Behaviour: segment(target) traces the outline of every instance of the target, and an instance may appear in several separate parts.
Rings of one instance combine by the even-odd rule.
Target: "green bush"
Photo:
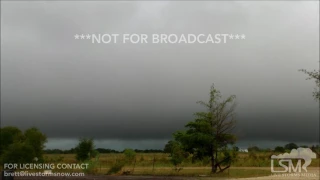
[[[88,160],[92,157],[96,155],[96,152],[94,152],[94,143],[92,138],[90,139],[85,138],[81,138],[76,148],[76,159],[81,162],[84,161]]]
[[[87,167],[87,168],[83,170],[85,172],[83,173],[90,174],[97,174],[98,172],[98,166],[100,162],[99,159],[100,155],[99,152],[96,151],[95,154],[95,160],[88,160],[84,162],[89,165]]]
[[[136,156],[136,152],[134,150],[130,149],[125,149],[123,153],[124,153],[126,160],[128,163],[132,163]]]
[[[280,146],[277,146],[274,150],[275,152],[284,153],[285,152],[285,148]]]
[[[35,156],[35,152],[33,150],[32,146],[24,142],[17,142],[10,145],[9,146],[2,155],[2,159],[3,163],[28,163],[32,162]]]
[[[88,164],[87,168],[83,170],[84,173],[89,174],[97,174],[98,172],[98,161],[94,161],[90,160],[85,162],[85,163]]]
[[[39,163],[43,162],[43,153],[44,145],[46,141],[46,136],[42,133],[36,128],[32,128],[28,129],[23,133],[18,128],[9,126],[8,127],[0,128],[1,141],[0,146],[0,156],[1,156],[0,160],[1,164],[6,163],[29,163],[33,162],[34,158],[37,157]]]

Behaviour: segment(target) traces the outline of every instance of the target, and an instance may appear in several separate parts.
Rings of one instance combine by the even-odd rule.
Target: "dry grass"
[[[172,167],[172,164],[170,162],[170,158],[168,154],[162,153],[137,153],[136,158],[136,167],[152,167],[153,165],[156,167]],[[239,153],[236,161],[231,165],[234,167],[270,167],[271,162],[270,159],[272,153],[266,153],[262,152],[260,153],[256,153],[256,157],[250,157],[248,153]],[[114,153],[108,154],[100,154],[99,161],[102,167],[106,167],[107,168],[114,164],[119,160],[124,159],[124,155],[119,153],[120,154]],[[75,154],[46,154],[45,157],[49,162],[58,162],[71,163],[76,163]],[[192,163],[190,158],[184,162],[181,166],[188,167],[195,167],[193,166],[202,167],[210,167],[210,161],[203,162],[205,161],[200,161]],[[311,161],[310,167],[320,167],[320,159],[318,158]]]
[[[182,170],[178,172],[174,170],[173,166],[170,162],[170,158],[168,154],[160,153],[137,153],[135,163],[133,162],[125,166],[122,171],[130,170],[130,175],[153,175],[160,176],[164,175],[177,176],[211,176],[210,171],[210,162],[198,162],[192,163],[190,159],[181,164]],[[233,177],[231,178],[249,177],[266,176],[270,175],[270,168],[271,160],[270,162],[271,153],[264,153],[256,153],[254,157],[251,156],[247,153],[239,153],[238,156],[237,161],[233,163],[232,167],[224,172],[220,174],[213,176],[224,177]],[[98,174],[106,174],[112,165],[119,161],[123,160],[125,158],[123,154],[111,153],[109,154],[100,154],[98,163],[96,167]],[[44,156],[49,163],[65,163],[76,163],[75,154],[48,154]],[[312,161],[311,167],[319,167],[319,158]],[[121,172],[117,173],[121,175]]]

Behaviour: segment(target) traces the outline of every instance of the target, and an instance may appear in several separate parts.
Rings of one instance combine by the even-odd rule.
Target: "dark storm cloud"
[[[305,81],[305,76],[297,70],[301,68],[318,69],[319,45],[318,2],[292,2],[53,2],[3,2],[1,16],[2,26],[1,45],[2,125],[12,125],[24,128],[36,125],[51,138],[62,139],[72,139],[84,136],[94,137],[102,141],[107,140],[122,147],[118,142],[128,140],[132,142],[145,141],[144,145],[155,140],[160,143],[171,137],[172,132],[183,128],[184,124],[193,119],[193,113],[202,109],[195,101],[207,99],[210,86],[213,82],[225,97],[232,94],[237,95],[238,126],[236,131],[240,140],[258,140],[314,142],[319,140],[319,105],[310,97],[314,86],[313,82]],[[79,33],[242,33],[247,35],[246,41],[215,45],[210,44],[176,45],[163,44],[131,45],[116,44],[100,45],[73,40],[73,35]]]

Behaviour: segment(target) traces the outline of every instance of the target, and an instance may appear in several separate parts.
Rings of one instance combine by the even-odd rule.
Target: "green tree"
[[[22,136],[23,134],[21,130],[16,127],[8,126],[7,127],[1,128],[0,131],[0,138],[1,136],[0,142],[1,140],[0,147],[0,154],[2,154],[9,146],[15,142],[22,141],[23,137]]]
[[[24,133],[19,129],[15,127],[9,127],[5,127],[1,129],[1,159],[2,163],[31,163],[36,156],[41,163],[43,160],[43,153],[44,145],[47,140],[46,136],[42,133],[36,128],[27,129]]]
[[[211,172],[214,173],[221,172],[230,167],[231,159],[231,155],[221,155],[225,150],[228,144],[232,144],[236,141],[236,137],[232,133],[236,123],[234,110],[235,108],[235,102],[234,104],[235,96],[233,95],[224,100],[221,100],[221,93],[212,84],[210,91],[210,98],[208,102],[199,101],[198,103],[206,107],[207,111],[203,112],[199,112],[195,113],[196,119],[185,126],[188,129],[185,131],[177,131],[174,135],[175,140],[182,144],[183,148],[188,152],[192,154],[194,159],[203,159],[210,156],[211,164]],[[223,168],[220,166],[224,164],[229,164]]]
[[[94,151],[94,143],[92,138],[83,138],[79,139],[79,142],[75,149],[76,153],[76,158],[77,160],[82,162],[87,160],[91,160],[89,159],[94,156],[95,152]]]
[[[35,152],[32,146],[29,144],[25,142],[16,142],[14,143],[9,145],[7,150],[6,150],[2,156],[2,159],[3,163],[31,163],[34,159],[36,156],[35,157]]]
[[[231,152],[231,162],[236,162],[238,158],[239,150],[240,150],[239,147],[235,146],[233,146]]]
[[[251,146],[248,148],[248,152],[257,152],[261,151],[259,147],[255,146]]]
[[[320,157],[320,153],[318,152],[320,152],[320,148],[319,145],[314,146],[313,144],[311,147],[311,150],[317,154],[318,156],[319,157]]]
[[[171,153],[172,151],[172,149],[174,145],[174,143],[178,143],[175,141],[172,140],[168,141],[164,148],[164,152],[167,153]]]
[[[33,149],[34,153],[34,156],[38,158],[40,160],[38,161],[43,161],[43,150],[45,147],[45,143],[47,142],[47,138],[45,134],[41,133],[37,128],[33,127],[34,128],[27,129],[24,133],[25,143],[30,145]]]
[[[234,150],[233,151],[237,152],[241,149],[239,147],[235,146],[234,145],[232,149]]]
[[[176,167],[174,168],[178,171],[182,169],[178,168],[178,166],[190,155],[185,151],[184,150],[182,144],[177,141],[171,140],[165,145],[164,152],[168,154],[169,152],[171,160],[170,158],[171,163]]]
[[[319,92],[320,86],[320,73],[318,69],[318,71],[316,70],[312,71],[308,71],[304,69],[302,69],[298,70],[308,75],[309,77],[308,76],[307,80],[314,80],[316,84],[317,88],[316,87],[313,93],[313,95],[316,100],[320,100],[320,90]]]
[[[284,153],[285,152],[285,148],[281,146],[277,146],[277,148],[276,146],[274,150],[275,152]]]
[[[183,150],[183,148],[181,144],[177,142],[173,142],[175,143],[172,143],[172,147],[170,155],[171,159],[170,158],[171,163],[175,166],[175,170],[178,171],[180,171],[182,168],[177,167],[187,158],[189,154]]]
[[[285,145],[284,148],[288,150],[297,149],[298,147],[299,146],[294,143],[289,143]]]

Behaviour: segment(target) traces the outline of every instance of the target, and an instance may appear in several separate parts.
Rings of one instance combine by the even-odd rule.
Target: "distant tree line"
[[[45,149],[44,152],[46,154],[75,154],[76,152],[76,148],[72,148],[67,150],[55,149]],[[139,149],[135,149],[133,150],[137,153],[162,153],[165,151],[158,149],[147,149],[143,150]],[[120,151],[112,149],[104,148],[97,148],[93,150],[95,150],[100,153],[122,153],[125,151]]]
[[[319,152],[320,150],[320,146],[318,145],[309,146],[303,145],[299,146],[294,143],[289,143],[283,146],[278,146],[272,149],[270,148],[261,148],[257,146],[252,146],[248,147],[248,151],[265,152],[284,152],[301,147],[313,149],[315,151]],[[139,149],[135,149],[133,150],[137,153],[170,153],[173,141],[168,141],[170,142],[166,144],[164,149],[163,150],[157,149],[147,149],[143,150]],[[72,148],[67,150],[55,149],[47,149],[43,151],[46,154],[75,154],[76,152],[76,148]],[[122,153],[125,151],[120,151],[112,149],[100,148],[96,148],[95,150],[100,153]],[[236,151],[240,151],[240,148],[239,148],[235,146],[236,147],[234,147]]]
[[[308,145],[300,145],[300,146],[294,143],[289,143],[283,146],[277,146],[273,149],[267,148],[260,148],[257,146],[251,146],[248,148],[248,152],[275,152],[282,153],[289,152],[293,149],[296,149],[300,147],[303,148],[309,148],[315,152],[318,153],[320,152],[320,146],[318,145],[306,146]]]

